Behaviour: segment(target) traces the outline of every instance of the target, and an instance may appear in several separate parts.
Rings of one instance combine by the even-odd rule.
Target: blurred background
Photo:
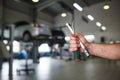
[[[74,80],[72,79],[78,80],[82,79],[83,80],[101,80],[99,79],[106,80],[119,80],[120,78],[118,75],[120,71],[119,65],[120,65],[119,61],[115,61],[98,58],[94,56],[90,56],[90,60],[82,59],[86,61],[84,63],[83,61],[81,66],[81,64],[77,65],[78,68],[75,68],[75,66],[76,65],[72,66],[71,65],[75,64],[73,62],[72,54],[69,50],[69,42],[71,33],[65,24],[68,23],[71,25],[74,24],[75,32],[77,32],[82,33],[89,42],[104,43],[119,43],[120,41],[120,36],[119,38],[120,32],[120,15],[119,17],[120,11],[119,7],[120,1],[118,0],[0,0],[0,41],[5,44],[0,45],[1,46],[0,61],[0,70],[1,68],[0,76],[0,80],[20,80],[26,78],[25,80],[29,79],[30,80],[62,80],[68,79],[70,80]],[[91,65],[93,70],[96,69],[96,75],[95,75],[94,71],[92,76],[91,74],[86,71],[81,71],[84,75],[83,76],[85,77],[77,78],[75,79],[76,76],[70,76],[69,72],[66,71],[68,75],[61,78],[62,77],[54,77],[53,75],[57,76],[64,73],[64,70],[66,70],[66,67],[59,75],[59,69],[61,69],[60,65],[68,65],[64,67],[70,66],[68,70],[72,69],[74,74],[75,73],[77,72],[75,70],[79,69],[79,67],[85,67],[82,69],[85,70],[90,68],[86,67]],[[54,72],[50,66],[45,68],[51,68],[49,69],[53,71],[53,73],[45,73],[37,72],[39,69],[43,69],[42,65],[47,66],[43,64],[45,63],[44,62],[49,64],[46,65],[57,65],[53,68],[58,70]],[[106,75],[109,71],[105,70],[110,66],[111,72],[108,76],[104,76],[105,78],[104,79],[99,76],[101,74],[103,75],[101,71],[102,69],[105,71]],[[29,72],[30,71],[36,72],[36,75],[33,72],[33,78],[27,77],[23,72],[24,76],[25,77],[20,76],[21,72],[22,71],[28,74]],[[113,77],[114,78],[109,77],[112,75],[112,70],[114,73],[114,69],[116,72]],[[32,69],[30,68],[29,70],[29,64],[33,64]],[[40,77],[37,75],[46,75],[46,79],[45,77]],[[24,70],[20,68],[22,67],[20,66],[24,64]],[[71,63],[66,63],[63,61],[71,61]],[[3,75],[9,76],[7,78],[3,77]],[[107,68],[103,69],[103,68],[103,64]],[[101,65],[100,70],[99,69],[98,65]],[[4,72],[7,68],[7,72],[5,74]],[[41,66],[41,68],[37,68],[35,67]],[[97,60],[96,61],[95,63],[93,59]],[[96,79],[92,78],[97,76]],[[96,66],[94,67],[94,69],[92,65]],[[8,57],[8,56],[12,56],[13,57]],[[8,52],[6,55],[6,51]],[[79,71],[78,74],[80,74]],[[112,62],[112,67],[111,65]],[[87,77],[89,78],[84,78]]]

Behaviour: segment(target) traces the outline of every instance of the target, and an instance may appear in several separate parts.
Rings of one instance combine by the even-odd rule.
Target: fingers
[[[76,34],[72,34],[70,37],[70,43],[69,41],[70,45],[70,46],[69,50],[72,52],[75,51],[79,48],[80,53],[81,52],[84,52],[84,48],[83,50],[80,45],[80,41],[85,45],[87,42],[83,35],[79,33],[74,33]]]
[[[79,40],[74,34],[70,36],[70,43],[69,41],[70,45],[70,49],[69,49],[71,52],[76,51],[79,46],[80,48],[79,44]]]
[[[84,49],[83,48],[79,48],[79,50],[82,54],[84,51]]]
[[[78,38],[82,43],[85,47],[90,43],[85,39],[84,35],[83,35],[79,33],[75,33],[75,36],[79,37]]]

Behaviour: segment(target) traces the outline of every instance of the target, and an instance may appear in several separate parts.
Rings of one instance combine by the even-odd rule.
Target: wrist
[[[86,49],[89,53],[90,55],[91,53],[90,52],[92,44],[92,43],[87,42],[87,43],[84,44]]]

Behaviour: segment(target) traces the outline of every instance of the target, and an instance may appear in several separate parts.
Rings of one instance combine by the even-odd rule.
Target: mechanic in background
[[[1,39],[0,37],[0,71],[2,68],[2,66],[4,59],[8,59],[6,60],[10,59],[11,55],[10,55],[8,50],[7,50],[6,46]]]

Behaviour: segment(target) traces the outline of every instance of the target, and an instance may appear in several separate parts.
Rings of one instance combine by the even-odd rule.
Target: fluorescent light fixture
[[[107,4],[106,3],[103,7],[104,10],[106,10],[110,9],[110,6]]]
[[[107,29],[105,28],[107,27],[103,26],[100,28],[104,31]]]
[[[68,15],[65,13],[61,13],[61,17],[66,17]]]
[[[94,17],[90,15],[87,16],[89,20],[93,21],[94,19]]]
[[[31,0],[34,2],[39,2],[39,0]]]
[[[96,25],[99,27],[101,27],[102,24],[100,22],[96,22]]]
[[[75,3],[73,3],[73,6],[79,11],[83,11],[83,9],[79,4]]]

